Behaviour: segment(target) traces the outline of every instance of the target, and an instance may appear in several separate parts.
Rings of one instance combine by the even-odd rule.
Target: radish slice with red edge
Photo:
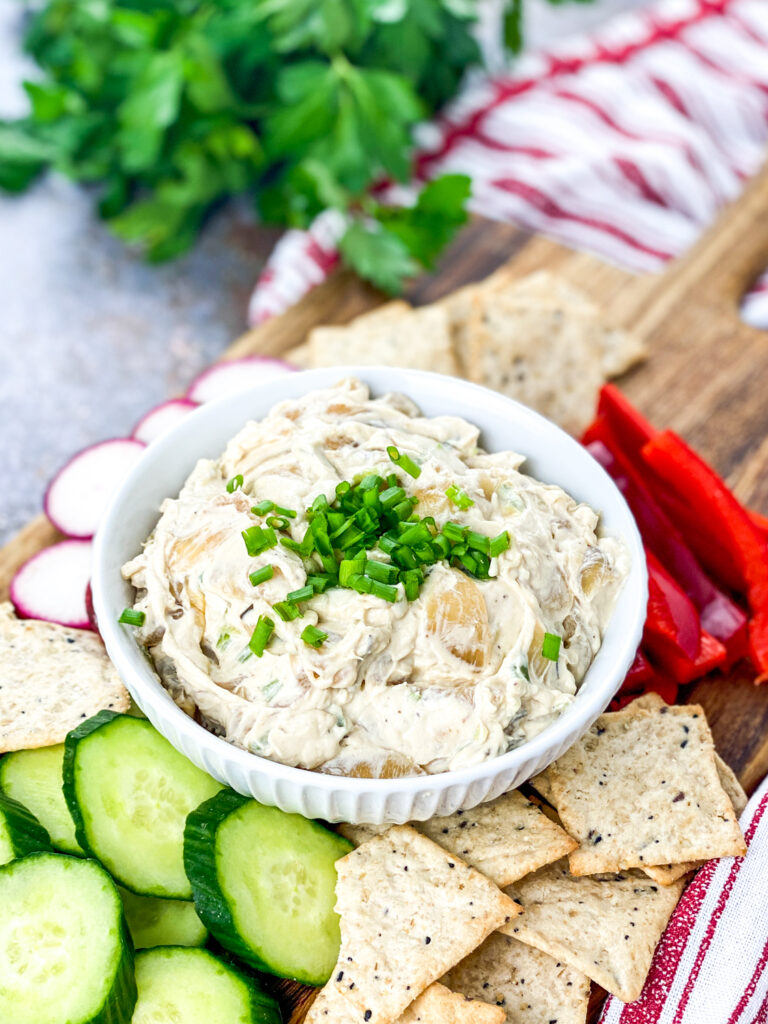
[[[132,432],[131,437],[135,440],[148,444],[169,430],[184,418],[197,407],[197,403],[184,398],[167,401],[153,408],[137,423]]]
[[[102,442],[78,452],[55,476],[49,485],[44,498],[44,510],[52,524],[66,536],[77,539],[88,539],[94,535],[110,499],[145,449],[145,445],[137,440],[124,438]]]
[[[44,549],[37,553],[18,570],[11,583],[10,597],[20,617],[46,620],[73,628],[90,629],[91,625],[86,605],[86,594],[91,572],[92,543],[85,540],[65,540]]]
[[[254,385],[266,382],[297,371],[296,367],[282,360],[269,357],[254,356],[219,363],[200,374],[192,383],[187,392],[187,398],[194,402],[203,403],[245,390]]]

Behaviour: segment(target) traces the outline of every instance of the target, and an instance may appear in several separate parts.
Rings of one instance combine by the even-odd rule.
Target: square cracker
[[[442,982],[472,998],[488,1000],[504,1008],[507,1020],[512,1024],[585,1024],[591,984],[585,975],[562,961],[558,961],[546,954],[498,931],[446,975]]]
[[[130,699],[110,661],[98,636],[88,631],[73,629],[40,620],[16,618],[11,603],[0,604],[0,753],[54,745],[63,742],[68,732],[102,709],[128,711]]]
[[[489,293],[479,292],[475,297],[469,325],[469,348],[468,363],[470,379],[501,392],[535,409],[574,435],[580,434],[593,418],[599,391],[604,382],[597,331],[591,320],[567,314],[561,307],[529,303],[516,294],[507,292]]]
[[[340,916],[341,940],[338,962],[329,981],[311,1007],[305,1024],[392,1024],[425,989],[482,942],[491,933],[520,912],[515,903],[483,875],[408,826],[395,826],[382,836],[375,837],[337,862],[336,909]]]
[[[532,783],[554,805],[567,832],[581,843],[569,856],[571,872],[577,876],[744,854],[747,850],[731,803],[718,778],[712,738],[701,706],[693,705],[647,709],[629,706],[622,711],[602,715],[580,740],[544,771],[545,782],[541,786],[539,776]]]
[[[398,1024],[504,1024],[506,1017],[503,1008],[456,993],[437,982],[427,988],[406,1010],[399,1019]]]
[[[736,775],[716,752],[714,756],[719,779],[723,789],[730,800],[738,819],[747,805],[748,799]],[[670,885],[690,872],[698,869],[706,861],[690,861],[677,864],[650,866],[644,869],[647,875],[662,885]],[[656,693],[648,692],[632,702],[631,707],[646,709],[666,706],[666,702]]]
[[[523,914],[505,926],[501,930],[580,971],[625,1002],[638,999],[648,973],[655,948],[680,897],[684,884],[680,881],[667,887],[658,885],[637,871],[608,875],[575,877],[568,870],[567,860],[563,859],[523,878],[507,890],[523,907]]]
[[[499,886],[504,887],[538,868],[567,854],[579,845],[561,827],[549,820],[541,810],[518,790],[514,790],[490,802],[465,811],[460,810],[451,815],[413,823],[413,827],[445,849],[459,856]],[[338,831],[358,844],[385,831],[386,827],[341,825]]]
[[[317,368],[353,363],[367,365],[388,365],[430,370],[447,374],[456,374],[459,368],[454,355],[445,308],[436,305],[423,307],[407,314],[370,316],[361,323],[338,327],[330,326],[317,327],[310,332],[308,340],[310,363]]]

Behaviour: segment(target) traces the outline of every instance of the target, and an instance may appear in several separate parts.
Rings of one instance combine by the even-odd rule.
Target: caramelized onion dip
[[[334,387],[277,404],[266,418],[246,424],[217,460],[200,459],[177,498],[163,502],[160,519],[140,554],[122,568],[136,590],[135,609],[145,615],[137,634],[175,702],[205,726],[243,749],[290,766],[365,777],[436,773],[475,765],[514,748],[538,734],[568,707],[597,652],[616,597],[629,571],[629,555],[622,540],[597,535],[599,514],[555,485],[541,483],[520,470],[525,457],[511,451],[488,453],[478,447],[479,428],[455,416],[424,417],[411,400],[397,393],[373,399],[362,382],[347,378]],[[366,503],[417,499],[397,506],[402,523],[389,528],[390,543],[355,552],[356,523],[338,508],[349,487],[375,492]],[[315,516],[309,509],[326,509],[318,529],[331,531],[333,552],[299,549]],[[452,539],[424,544],[417,536],[410,553],[395,545],[427,529],[433,540],[446,529]],[[344,587],[333,581],[334,559],[353,558]],[[307,598],[308,575],[322,583]],[[374,588],[369,572],[385,581]]]

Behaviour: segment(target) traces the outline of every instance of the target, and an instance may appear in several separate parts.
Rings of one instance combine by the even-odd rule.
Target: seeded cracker
[[[409,315],[371,315],[367,322],[342,326],[322,326],[311,330],[308,341],[311,366],[326,367],[349,364],[404,366],[455,375],[458,371],[449,332],[447,314],[440,306],[429,306],[415,310]]]
[[[481,874],[408,826],[396,826],[338,861],[337,902],[341,931],[339,960],[331,978],[310,1009],[305,1024],[394,1024],[410,1004],[429,986],[520,910],[513,901]]]
[[[581,875],[745,854],[746,848],[732,805],[719,782],[712,738],[702,709],[695,705],[644,710],[631,705],[623,711],[602,715],[581,740],[545,770],[546,782],[542,790],[559,813],[564,827],[581,845],[569,856],[571,873]],[[539,788],[539,777],[532,783]]]
[[[10,603],[0,604],[0,753],[54,745],[63,741],[69,731],[102,709],[128,711],[130,698],[110,662],[99,638],[92,633],[38,620],[17,619]]]
[[[495,933],[479,948],[449,972],[443,980],[444,984],[473,998],[483,999],[503,1007],[509,1024],[585,1024],[591,984],[586,976],[568,965],[501,933]]]
[[[575,877],[568,871],[568,860],[564,859],[520,880],[506,891],[523,906],[524,913],[504,927],[502,931],[572,966],[624,1001],[631,1002],[638,998],[648,973],[655,948],[680,897],[684,884],[681,880],[667,887],[656,884],[639,871],[596,876]]]
[[[399,1019],[398,1024],[502,1024],[507,1018],[503,1008],[469,998],[451,991],[439,983],[433,983],[406,1010]]]
[[[734,809],[736,816],[740,817],[747,804],[748,799],[735,774],[715,751],[715,761],[720,782]],[[705,861],[691,861],[675,865],[651,866],[644,869],[648,876],[662,885],[670,885],[690,872],[698,869]],[[635,708],[656,709],[667,705],[658,694],[650,692],[634,700],[631,706]]]
[[[577,847],[577,843],[517,789],[494,800],[466,811],[460,810],[452,815],[415,823],[413,827],[448,851],[461,857],[501,888],[548,863],[557,860]],[[339,831],[354,842],[359,843],[385,831],[386,827],[341,825]]]

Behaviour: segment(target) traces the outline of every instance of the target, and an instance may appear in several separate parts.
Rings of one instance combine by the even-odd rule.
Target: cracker
[[[546,782],[542,790],[538,776],[532,783],[543,793],[545,789],[565,828],[581,845],[569,855],[571,873],[584,875],[744,854],[747,849],[732,806],[718,779],[712,738],[702,709],[696,705],[647,709],[630,706],[622,711],[603,715],[576,744],[545,770]]]
[[[499,391],[535,409],[573,434],[580,434],[593,418],[599,391],[604,381],[597,333],[592,323],[584,318],[567,315],[561,307],[530,304],[512,293],[476,294],[470,322],[469,356],[468,361],[470,379]]]
[[[399,1019],[398,1024],[503,1024],[506,1018],[503,1008],[456,993],[437,982],[427,988],[406,1010]]]
[[[0,606],[0,753],[54,745],[63,742],[68,732],[102,709],[128,711],[130,699],[111,663],[99,638],[93,633],[38,620],[17,619],[9,602]]]
[[[355,317],[349,324],[355,326],[366,325],[395,320],[402,316],[413,312],[413,307],[406,300],[396,299],[384,303]]]
[[[392,1024],[425,989],[482,942],[492,932],[520,912],[515,903],[483,875],[408,826],[395,826],[382,836],[375,837],[337,862],[336,909],[340,916],[341,942],[338,962],[332,976],[309,1011],[306,1024],[325,1022],[336,1024]]]
[[[496,932],[479,948],[449,972],[442,982],[472,998],[487,1000],[504,1008],[509,1024],[585,1024],[591,987],[587,977],[562,961],[558,961],[534,948],[506,935]]]
[[[748,799],[735,774],[715,751],[714,757],[719,780],[734,809],[736,816],[740,817],[747,804]],[[647,875],[662,885],[670,885],[687,874],[700,868],[705,861],[690,861],[677,864],[650,866],[644,869]],[[667,706],[665,701],[656,693],[650,692],[635,699],[632,703],[631,707],[647,709]]]
[[[540,809],[516,789],[490,802],[465,811],[460,810],[451,815],[413,823],[413,827],[450,852],[458,855],[500,887],[506,886],[543,865],[558,859],[577,847],[577,843],[560,827],[548,819]],[[385,827],[342,825],[339,831],[357,844],[385,831]]]
[[[339,327],[320,326],[310,332],[308,341],[312,366],[319,367],[352,364],[397,366],[436,371],[447,374],[457,374],[458,367],[453,351],[446,311],[440,306],[427,306],[401,316],[381,316],[371,321]]]
[[[501,930],[580,971],[625,1002],[635,1001],[640,994],[649,970],[655,948],[680,897],[684,883],[679,881],[667,888],[656,884],[639,871],[596,876],[578,877],[571,875],[566,858],[522,879],[507,890],[524,908],[523,914],[505,926]]]

